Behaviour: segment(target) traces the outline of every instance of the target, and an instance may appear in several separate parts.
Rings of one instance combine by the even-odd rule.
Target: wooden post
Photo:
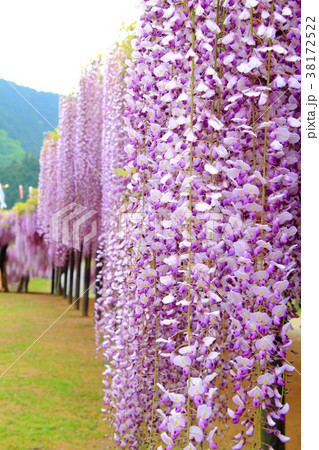
[[[88,316],[89,296],[90,276],[91,256],[91,250],[87,256],[86,256],[85,261],[85,265],[84,286],[84,290],[82,308],[82,316]]]
[[[58,267],[57,269],[56,286],[56,292],[58,296],[62,295],[62,288],[61,281],[62,267]]]
[[[28,271],[25,277],[25,292],[28,293],[28,287],[30,279],[30,276]]]
[[[6,267],[6,263],[7,255],[6,254],[8,246],[7,244],[3,246],[2,245],[0,252],[0,266],[2,283],[2,287],[4,291],[5,292],[9,292],[9,291],[7,280]]]
[[[57,294],[58,282],[58,276],[59,268],[57,267],[55,267],[55,272],[54,287],[54,293]]]
[[[100,276],[102,271],[102,267],[100,265],[98,268],[96,264],[96,277],[95,294],[95,301],[97,301],[100,297],[100,296],[99,292],[101,287],[101,283]],[[100,260],[99,262],[101,262]],[[97,263],[98,265],[98,262]]]
[[[76,270],[76,274],[75,293],[75,309],[79,310],[80,294],[81,276],[81,272],[82,252],[82,243],[79,251],[77,251]]]
[[[70,250],[70,258],[69,265],[70,263],[69,270],[69,288],[68,303],[71,304],[73,303],[73,287],[74,269],[74,250],[72,250],[74,249]]]
[[[54,294],[55,288],[55,268],[53,263],[52,268],[51,283],[51,294]]]
[[[63,293],[63,297],[66,298],[67,296],[68,277],[68,273],[69,257],[69,253],[70,251],[67,252],[67,253],[65,265],[63,269],[64,276]]]
[[[102,276],[102,266],[97,267],[96,265],[96,276],[95,295],[95,301],[96,303],[101,296],[99,292],[102,286],[102,282],[101,281],[100,276]],[[98,318],[100,321],[101,317],[101,313],[99,309],[98,311]],[[100,260],[96,262],[98,263],[96,264],[101,263],[102,260]]]
[[[19,283],[17,288],[17,292],[20,293],[22,292],[24,284],[25,284],[25,277],[23,276],[21,276],[19,280]]]

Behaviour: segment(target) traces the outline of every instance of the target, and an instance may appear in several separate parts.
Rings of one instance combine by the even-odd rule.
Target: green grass
[[[82,318],[79,312],[72,309],[66,314],[19,360],[0,379],[0,449],[7,449],[103,449],[107,443],[103,436],[108,430],[100,411],[103,406],[103,387],[102,382],[103,362],[95,357],[95,343],[92,314],[90,318]],[[24,294],[8,294],[0,293],[0,376],[67,308],[67,301],[57,296]]]
[[[49,294],[51,291],[51,279],[41,278],[30,278],[29,284],[28,287],[28,291],[32,293],[40,293]],[[9,286],[9,290],[12,292],[16,292],[16,291],[18,287],[18,283],[15,283]]]
[[[28,286],[29,292],[33,292],[50,293],[51,291],[51,281],[50,279],[40,278],[31,278]]]

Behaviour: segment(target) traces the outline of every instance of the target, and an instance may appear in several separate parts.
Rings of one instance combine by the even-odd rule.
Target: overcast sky
[[[55,92],[61,94],[68,94],[76,87],[80,75],[81,67],[87,65],[91,59],[100,54],[105,54],[113,42],[117,41],[120,35],[119,31],[122,23],[129,24],[138,20],[140,13],[140,0],[12,0],[0,0],[0,77],[38,90]]]

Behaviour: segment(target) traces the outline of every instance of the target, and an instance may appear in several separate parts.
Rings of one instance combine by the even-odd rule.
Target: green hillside
[[[18,201],[23,201],[28,197],[28,186],[38,187],[39,165],[38,160],[45,132],[56,127],[58,122],[58,110],[59,94],[42,92],[0,79],[0,184],[10,184],[5,190],[5,200],[9,209]],[[23,200],[19,196],[19,185],[23,185],[24,195]]]
[[[38,187],[39,163],[38,158],[30,154],[25,154],[23,161],[15,161],[6,167],[0,167],[0,184],[9,184],[9,187],[4,190],[5,196],[5,200],[9,210],[16,202],[27,200],[29,186]],[[19,185],[23,185],[24,196],[23,200],[20,199],[19,194]]]
[[[43,133],[46,131],[56,127],[58,122],[58,109],[59,95],[54,93],[42,92],[15,84],[15,83],[0,79],[0,129],[5,130],[9,138],[19,141],[23,150],[33,154],[39,156],[43,138]]]
[[[14,161],[19,161],[23,160],[26,154],[21,145],[19,141],[9,138],[6,131],[0,129],[0,167],[7,166]]]

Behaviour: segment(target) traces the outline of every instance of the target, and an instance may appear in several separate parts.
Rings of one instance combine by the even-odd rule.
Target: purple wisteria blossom
[[[69,200],[96,210],[100,217],[96,240],[83,248],[86,254],[97,249],[98,295],[95,312],[97,345],[105,359],[105,410],[114,428],[114,443],[121,448],[195,449],[204,448],[216,449],[222,440],[224,427],[233,424],[240,428],[233,440],[233,450],[260,444],[259,436],[272,435],[281,442],[289,440],[279,428],[290,408],[284,399],[285,381],[294,368],[285,357],[292,342],[287,335],[300,293],[300,1],[266,0],[186,0],[144,0],[143,14],[136,28],[129,56],[120,46],[109,54],[103,75],[97,60],[82,74],[78,94],[61,100],[60,137],[48,133],[41,155],[40,199],[38,212],[40,232],[55,264],[63,263],[67,249],[50,240],[50,216]],[[89,231],[83,226],[82,237]]]
[[[214,424],[227,419],[227,408],[234,423],[241,423],[248,439],[258,427],[254,422],[255,410],[260,407],[276,417],[282,417],[282,405],[278,397],[283,378],[276,374],[285,364],[286,351],[290,343],[287,337],[287,320],[295,314],[294,305],[299,296],[299,232],[300,200],[299,196],[300,86],[300,1],[280,2],[265,1],[227,2],[147,0],[132,46],[132,57],[128,64],[126,81],[128,86],[126,122],[129,142],[126,147],[127,158],[129,209],[135,217],[136,231],[126,237],[131,246],[134,264],[128,281],[134,314],[128,338],[133,328],[141,334],[134,342],[134,358],[129,360],[130,372],[140,376],[137,393],[142,396],[141,410],[149,428],[143,436],[141,429],[131,434],[131,443],[146,441],[152,444],[158,419],[163,443],[170,449],[186,441],[190,449],[196,445],[196,438],[208,441],[213,449],[219,433]],[[233,414],[227,397],[220,393],[232,385],[236,393],[237,409]],[[238,434],[234,448],[243,448],[246,436]],[[181,424],[170,418],[179,412],[186,420]],[[158,382],[165,392],[151,390]],[[163,412],[155,420],[154,411],[159,409]],[[147,273],[151,268],[154,272],[150,278]],[[209,375],[216,375],[205,383]]]

